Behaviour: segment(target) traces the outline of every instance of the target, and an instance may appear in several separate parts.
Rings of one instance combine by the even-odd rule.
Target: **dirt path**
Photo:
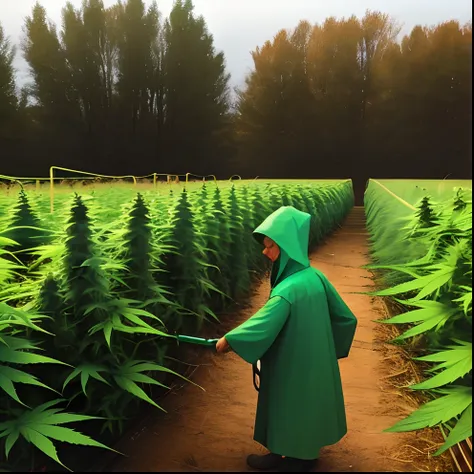
[[[205,471],[219,471],[236,472],[247,471],[245,460],[248,453],[264,451],[252,440],[257,395],[253,387],[251,367],[232,353],[221,356],[214,356],[204,350],[202,362],[192,379],[205,388],[206,393],[190,385],[166,398],[163,404],[169,414],[147,420],[134,436],[124,439],[117,448],[129,457],[119,459],[109,470],[114,472]],[[382,305],[368,296],[351,294],[351,292],[365,291],[372,286],[370,274],[359,267],[367,263],[367,237],[362,208],[354,208],[344,225],[311,255],[312,265],[322,270],[340,293],[360,321],[350,357],[340,362],[348,422],[348,435],[336,445],[323,449],[316,471],[325,472],[378,472],[409,471],[414,468],[408,463],[400,463],[389,458],[403,441],[403,435],[385,434],[381,431],[400,418],[390,405],[390,398],[382,394],[382,381],[385,374],[381,354],[375,345],[375,320],[381,317]],[[252,302],[252,307],[242,313],[232,325],[236,325],[250,316],[266,302],[270,287],[265,283],[260,288]]]

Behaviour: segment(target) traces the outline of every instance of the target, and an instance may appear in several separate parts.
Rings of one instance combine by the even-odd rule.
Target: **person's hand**
[[[225,337],[222,337],[216,344],[216,349],[217,353],[223,353],[229,350],[230,348],[230,346]]]

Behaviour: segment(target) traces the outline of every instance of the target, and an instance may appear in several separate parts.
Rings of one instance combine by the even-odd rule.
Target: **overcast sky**
[[[249,52],[275,35],[279,29],[295,27],[301,19],[305,19],[312,23],[320,23],[330,16],[347,17],[353,14],[361,18],[367,9],[379,10],[392,16],[403,26],[402,33],[408,33],[415,24],[430,25],[452,19],[465,23],[472,19],[472,5],[470,0],[194,0],[195,14],[202,14],[205,18],[210,32],[214,35],[216,48],[224,51],[228,69],[232,76],[232,85],[241,85],[245,76],[254,65]],[[18,44],[21,37],[25,17],[30,13],[35,0],[0,0],[0,21],[13,43]],[[41,0],[41,4],[46,7],[49,18],[59,25],[61,21],[61,10],[67,0]],[[21,84],[27,77],[27,67],[19,50],[15,64]],[[159,0],[158,5],[161,13],[167,16],[172,8],[173,0]],[[106,6],[114,4],[116,0],[103,0]],[[82,0],[72,0],[73,4],[80,6]]]

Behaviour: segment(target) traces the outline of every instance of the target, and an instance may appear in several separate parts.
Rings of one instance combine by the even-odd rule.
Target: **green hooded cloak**
[[[354,337],[357,321],[353,314],[324,275],[309,265],[308,246],[311,216],[290,206],[284,206],[271,215],[254,231],[254,236],[261,242],[266,235],[280,246],[280,256],[273,266],[271,278],[272,289],[269,300],[260,311],[225,336],[232,350],[253,366],[260,360],[260,383],[254,434],[254,439],[274,454],[305,460],[318,459],[320,448],[338,442],[347,432],[344,402],[339,368],[337,359],[347,357]]]

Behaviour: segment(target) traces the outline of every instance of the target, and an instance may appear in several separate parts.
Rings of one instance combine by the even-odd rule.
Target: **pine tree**
[[[17,107],[17,101],[13,62],[15,55],[15,49],[11,44],[10,40],[5,35],[2,25],[0,23],[0,138],[7,138],[8,134],[2,137],[3,133],[7,133],[7,127],[11,122],[15,115]]]
[[[212,156],[216,156],[219,143],[219,131],[224,129],[227,125],[229,106],[228,75],[225,71],[224,53],[216,53],[213,43],[213,36],[208,32],[204,17],[195,17],[191,0],[177,0],[165,26],[164,85],[166,99],[165,134],[168,154],[173,161],[176,171],[184,174],[191,171],[192,163],[199,161],[200,173],[209,174],[213,172]]]

